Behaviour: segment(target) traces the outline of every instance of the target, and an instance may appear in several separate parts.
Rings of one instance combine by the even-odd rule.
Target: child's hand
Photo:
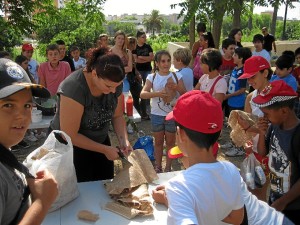
[[[168,98],[169,96],[169,94],[164,90],[157,92],[158,96],[158,97],[163,98]]]
[[[27,180],[32,197],[33,201],[39,200],[45,207],[50,207],[56,198],[58,194],[58,189],[56,181],[52,174],[47,170],[43,170],[45,171],[40,171],[36,174],[36,178],[34,179],[29,178]]]
[[[244,149],[247,154],[251,154],[253,151],[253,143],[251,141],[247,141],[244,145]]]
[[[177,89],[178,85],[175,83],[167,83],[166,86],[168,88],[171,90],[173,90],[177,91]]]
[[[262,117],[258,119],[257,125],[260,132],[258,132],[262,135],[266,134],[267,130],[269,126],[269,120],[266,118]]]
[[[164,205],[168,206],[168,202],[166,196],[165,190],[165,186],[161,185],[157,187],[155,187],[157,188],[152,191],[152,196],[155,202],[157,203],[164,204]]]

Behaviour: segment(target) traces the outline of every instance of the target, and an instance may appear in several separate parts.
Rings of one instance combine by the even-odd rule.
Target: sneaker
[[[245,153],[241,147],[240,148],[238,147],[232,147],[232,148],[225,152],[225,155],[229,157],[243,156]]]
[[[27,135],[25,138],[26,140],[32,142],[36,142],[38,140],[33,133],[30,133],[30,135]]]
[[[127,130],[128,134],[133,134],[134,132],[133,128],[130,123],[129,125],[128,123]]]
[[[234,147],[232,143],[233,142],[228,142],[224,144],[219,146],[220,148],[225,149]]]
[[[47,137],[46,133],[44,132],[40,132],[40,134],[35,134],[35,137],[38,139],[42,139]]]

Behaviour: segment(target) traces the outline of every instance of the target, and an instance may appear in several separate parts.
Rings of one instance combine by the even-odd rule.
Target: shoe
[[[128,134],[133,134],[134,132],[133,128],[130,123],[129,125],[128,123],[127,130]]]
[[[150,120],[150,119],[149,115],[145,115],[140,118],[143,120]]]
[[[243,156],[245,153],[243,150],[243,148],[233,147],[232,148],[225,152],[225,155],[229,157]]]
[[[11,147],[12,152],[13,151],[17,151],[21,149],[26,149],[30,147],[30,145],[23,140],[16,145]]]
[[[162,167],[156,166],[155,165],[154,169],[156,173],[162,173],[163,172]]]
[[[36,142],[38,140],[33,133],[30,133],[30,135],[27,135],[25,138],[26,140],[32,142]]]
[[[219,146],[220,148],[225,149],[234,147],[232,143],[233,142],[228,142],[224,144]]]
[[[42,139],[47,137],[46,133],[44,132],[39,133],[41,134],[35,134],[35,137],[38,139]]]

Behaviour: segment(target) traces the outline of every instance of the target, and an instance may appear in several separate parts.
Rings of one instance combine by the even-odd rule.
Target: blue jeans
[[[152,132],[157,132],[166,131],[170,133],[175,133],[176,129],[174,120],[165,121],[165,116],[162,116],[151,114],[151,124]]]

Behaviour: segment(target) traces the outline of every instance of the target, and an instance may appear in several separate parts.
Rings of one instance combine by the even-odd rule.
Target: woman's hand
[[[165,191],[165,187],[164,185],[160,185],[156,187],[157,188],[152,191],[152,197],[156,203],[164,204],[164,205],[168,206],[168,202]]]
[[[104,153],[108,160],[114,160],[119,159],[119,153],[118,155],[119,150],[118,148],[110,146],[106,146],[106,149]]]
[[[133,149],[129,141],[127,140],[126,139],[126,143],[120,146],[121,151],[127,156],[129,155],[132,150],[133,152]]]
[[[253,145],[252,141],[248,141],[243,145],[245,146],[243,146],[245,151],[247,154],[251,154],[253,151]]]

